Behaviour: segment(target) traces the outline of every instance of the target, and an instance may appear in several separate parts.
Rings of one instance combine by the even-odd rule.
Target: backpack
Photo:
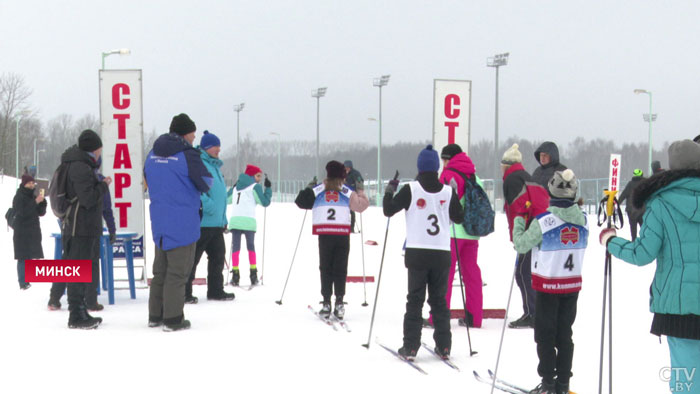
[[[16,220],[17,213],[15,208],[13,207],[9,207],[5,215],[5,218],[9,227],[14,229],[14,225]]]
[[[447,167],[449,168],[444,168],[458,174],[464,179],[464,196],[465,200],[464,215],[464,220],[462,225],[467,233],[472,236],[486,236],[494,231],[494,225],[495,213],[487,195],[481,186],[478,185],[474,176],[469,177],[462,172],[456,169]]]
[[[52,210],[55,216],[61,220],[62,220],[67,216],[70,211],[70,209],[77,200],[77,195],[71,199],[68,199],[66,191],[68,171],[70,164],[65,162],[60,164],[53,174],[49,185],[48,196]]]

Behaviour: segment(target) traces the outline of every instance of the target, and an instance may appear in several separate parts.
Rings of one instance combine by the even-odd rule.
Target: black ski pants
[[[535,327],[534,332],[539,360],[538,373],[545,381],[553,382],[556,376],[557,383],[564,385],[568,384],[571,375],[574,346],[572,339],[572,326],[576,318],[578,293],[556,294],[546,293],[537,291],[536,296],[537,313],[535,317]]]
[[[536,311],[535,292],[532,287],[531,272],[531,256],[532,252],[528,251],[527,253],[518,255],[518,262],[517,264],[515,278],[521,294],[523,309],[525,315],[535,316]]]
[[[94,306],[97,302],[97,286],[99,286],[99,267],[100,237],[67,236],[62,238],[62,244],[63,250],[62,259],[83,259],[92,261],[92,283],[53,283],[50,292],[50,300],[58,303],[67,287],[67,295],[69,307],[71,311],[76,309],[80,306]]]
[[[451,259],[450,251],[429,251],[407,248],[405,258],[408,275],[408,290],[406,308],[406,312],[404,316],[404,332],[403,343],[404,347],[410,350],[418,350],[421,344],[422,312],[426,296],[426,286],[428,295],[428,302],[433,320],[434,328],[433,338],[437,347],[441,349],[451,349],[450,312],[447,307],[446,296]]]
[[[349,241],[350,239],[349,235],[319,235],[319,253],[320,265],[321,293],[325,302],[330,302],[331,296],[335,292],[336,299],[341,298],[345,295],[347,275],[348,258],[350,245]]]
[[[186,296],[192,296],[193,288],[192,288],[195,277],[197,266],[204,252],[206,252],[208,261],[207,272],[207,297],[215,297],[220,296],[224,292],[223,287],[223,276],[222,272],[224,266],[226,249],[224,237],[224,228],[212,227],[202,227],[200,230],[200,237],[196,244],[193,266],[186,285],[185,292]]]

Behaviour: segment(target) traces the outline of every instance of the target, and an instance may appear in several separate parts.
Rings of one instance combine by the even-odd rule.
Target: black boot
[[[250,279],[251,285],[256,285],[258,284],[257,269],[255,268],[251,268],[250,271]]]
[[[93,329],[98,327],[102,321],[102,318],[97,318],[90,316],[86,309],[84,305],[79,305],[81,306],[76,307],[70,311],[68,327],[72,329]]]
[[[239,270],[235,269],[237,270],[232,270],[232,275],[231,282],[230,282],[232,286],[239,286],[240,278],[240,274]]]

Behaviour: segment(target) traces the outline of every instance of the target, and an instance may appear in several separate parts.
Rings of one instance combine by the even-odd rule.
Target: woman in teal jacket
[[[669,148],[669,170],[656,174],[639,185],[634,194],[632,203],[638,208],[646,207],[639,237],[633,242],[615,236],[615,229],[604,229],[600,235],[600,241],[613,256],[635,265],[643,266],[657,260],[656,272],[651,287],[650,311],[654,313],[651,331],[654,335],[667,335],[670,352],[672,371],[682,371],[669,374],[671,390],[692,393],[700,393],[700,376],[692,372],[700,370],[700,146],[690,140],[676,141]]]

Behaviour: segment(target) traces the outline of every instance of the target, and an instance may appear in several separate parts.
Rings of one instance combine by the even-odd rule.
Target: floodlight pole
[[[636,94],[647,94],[649,97],[649,103],[648,120],[649,124],[648,139],[648,164],[649,176],[653,175],[652,174],[652,166],[651,168],[652,160],[652,124],[654,120],[652,113],[652,92],[647,90],[641,89],[635,89],[634,92]]]
[[[316,149],[315,168],[314,173],[318,180],[322,179],[319,172],[319,166],[320,144],[320,98],[325,96],[327,88],[326,87],[322,87],[315,90],[313,90],[311,96],[317,99],[317,116],[316,139]]]
[[[121,48],[123,49],[117,49],[109,51],[103,52],[101,53],[102,59],[102,63],[101,69],[104,70],[105,68],[105,58],[109,56],[114,54],[125,55],[129,55],[130,53],[130,49],[126,48]]]
[[[236,180],[240,172],[240,116],[240,112],[244,109],[245,103],[241,103],[234,106],[234,110],[237,114],[237,128],[236,151],[236,171],[234,176]]]
[[[494,181],[494,204],[497,195],[500,173],[499,146],[499,67],[507,65],[509,53],[503,53],[487,59],[487,66],[495,68],[496,73],[495,84],[495,120],[494,151],[494,156],[496,163]]]
[[[376,205],[381,207],[382,201],[382,193],[381,186],[382,188],[381,173],[381,162],[382,128],[382,87],[387,85],[389,81],[390,75],[383,75],[379,78],[375,78],[372,85],[379,88],[379,118],[378,122],[379,126],[378,145],[377,164],[377,184]]]

